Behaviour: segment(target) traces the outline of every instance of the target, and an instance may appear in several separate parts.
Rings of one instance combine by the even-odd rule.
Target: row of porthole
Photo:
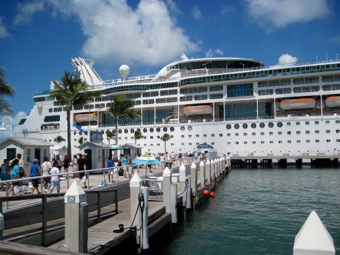
[[[161,132],[161,130],[165,132],[169,131],[174,132],[175,130],[175,128],[174,127],[166,128],[168,127],[164,127],[162,128],[159,127],[155,128],[149,128],[149,133],[150,131],[151,133],[155,131],[157,132]],[[139,128],[135,130],[137,131],[141,131],[144,133],[147,133],[148,131],[148,129],[147,128],[143,128],[143,130],[142,130]],[[122,129],[118,129],[118,133],[120,134],[123,133],[123,130]],[[124,129],[124,131],[125,134],[129,132],[129,130],[128,129]],[[130,133],[135,133],[135,131],[134,129],[130,129]]]
[[[268,125],[269,128],[273,128],[274,127],[274,123],[273,122],[269,122]],[[248,128],[248,124],[247,123],[243,123],[245,124],[242,124],[243,129],[247,129]],[[257,127],[257,124],[255,123],[253,123],[249,126],[254,129]],[[283,123],[281,122],[277,122],[277,127],[281,128],[283,125]],[[260,128],[265,128],[265,123],[262,122],[259,124]],[[241,128],[240,127],[240,124],[234,124],[234,128],[237,129]],[[232,127],[232,125],[231,124],[227,124],[226,127],[226,129],[231,129]]]

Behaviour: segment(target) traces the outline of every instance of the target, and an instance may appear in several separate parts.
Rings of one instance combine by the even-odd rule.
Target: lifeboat
[[[87,122],[96,121],[97,119],[97,114],[95,113],[88,113],[86,114],[76,114],[75,117],[76,122]]]
[[[315,99],[311,98],[300,98],[298,99],[285,99],[280,102],[280,106],[282,110],[286,110],[303,109],[310,109],[315,107],[316,106],[316,102]]]
[[[209,105],[196,105],[194,106],[184,106],[183,111],[184,115],[195,115],[208,114],[212,114],[212,107]]]
[[[335,107],[340,107],[340,96],[330,96],[329,98],[328,96],[325,102],[325,105],[330,108]]]

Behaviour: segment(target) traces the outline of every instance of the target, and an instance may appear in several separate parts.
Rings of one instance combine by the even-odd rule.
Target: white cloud
[[[250,16],[258,25],[263,27],[267,29],[280,28],[296,23],[302,23],[311,21],[317,19],[323,18],[330,14],[330,9],[329,4],[327,0],[260,0],[245,0],[247,10]]]
[[[283,65],[296,64],[298,60],[298,58],[296,57],[294,57],[288,54],[282,54],[279,58],[277,66],[278,65]]]
[[[197,7],[199,6],[195,6],[193,9],[192,14],[193,12],[193,17],[198,20],[201,19],[202,15],[201,10]]]
[[[205,57],[209,58],[216,57],[214,56],[218,55],[222,56],[224,54],[222,50],[221,49],[217,49],[213,50],[214,49],[210,49],[205,53]]]
[[[127,0],[80,1],[76,0],[55,0],[46,2],[52,7],[54,12],[62,13],[64,17],[71,15],[75,16],[79,21],[82,30],[86,38],[82,50],[85,56],[92,58],[97,62],[108,63],[112,64],[117,59],[120,63],[131,64],[141,64],[158,65],[171,61],[182,52],[191,53],[197,51],[199,47],[197,43],[190,40],[183,29],[176,24],[176,17],[172,15],[180,13],[172,0],[163,1],[157,0],[140,0],[139,4],[133,9],[128,5]]]
[[[5,25],[4,25],[2,21],[3,19],[3,17],[0,17],[0,39],[5,38],[10,36],[10,35],[7,30]]]
[[[22,3],[18,4],[18,8],[19,12],[14,18],[13,24],[16,25],[22,25],[28,23],[32,20],[33,15],[37,13],[37,12],[41,12],[44,10],[45,2],[43,1],[34,1],[30,2]]]

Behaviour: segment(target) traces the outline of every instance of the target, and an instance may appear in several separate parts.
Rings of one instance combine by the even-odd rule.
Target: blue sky
[[[172,0],[47,0],[0,0],[0,66],[6,71],[5,80],[16,89],[16,95],[8,100],[12,103],[14,124],[33,107],[33,94],[49,88],[51,80],[59,80],[64,71],[73,71],[70,58],[80,57],[93,59],[95,68],[103,79],[119,78],[119,65],[126,64],[130,66],[130,76],[154,74],[163,66],[179,58],[183,51],[189,58],[202,57],[243,57],[259,60],[268,65],[274,65],[280,62],[302,62],[340,58],[340,1],[332,0],[202,0],[193,1]]]

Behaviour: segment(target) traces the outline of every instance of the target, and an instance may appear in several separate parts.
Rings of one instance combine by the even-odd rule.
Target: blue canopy
[[[122,146],[118,145],[114,145],[110,146],[110,149],[115,150],[122,150],[123,149]]]
[[[142,165],[142,164],[147,165],[154,165],[161,164],[161,162],[155,158],[151,156],[142,156],[137,158],[136,158],[132,160],[132,162],[133,164]]]

